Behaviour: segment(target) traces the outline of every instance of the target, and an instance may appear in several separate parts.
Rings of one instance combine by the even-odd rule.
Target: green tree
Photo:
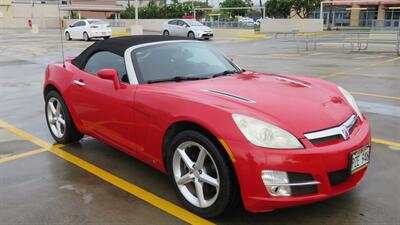
[[[224,0],[221,4],[220,2],[220,7],[224,8],[237,7],[249,7],[249,6],[245,1],[241,0]],[[246,13],[246,9],[231,9],[233,10],[229,10],[228,13],[230,16],[231,17],[240,16],[244,16]]]
[[[295,14],[301,18],[308,18],[311,12],[312,12],[318,8],[319,7],[322,0],[292,0],[292,9],[295,13]]]
[[[185,15],[192,15],[193,13],[192,2],[188,2],[180,3],[176,0],[173,0],[172,4],[166,5],[163,4],[157,5],[154,0],[150,0],[147,6],[139,8],[139,19],[154,19],[159,18],[157,19],[172,18],[180,18]],[[135,8],[132,6],[127,8],[125,11],[121,12],[121,19],[135,19]],[[194,1],[193,6],[199,8],[212,8],[205,3],[198,1]],[[202,11],[197,11],[197,17],[202,17],[205,13]],[[113,14],[112,16],[109,18],[113,18]]]
[[[292,0],[268,0],[265,5],[266,9],[266,16],[274,18],[286,18],[290,16],[290,14],[292,6]]]

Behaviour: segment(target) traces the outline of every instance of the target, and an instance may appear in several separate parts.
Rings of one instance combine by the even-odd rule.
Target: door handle
[[[73,84],[77,85],[82,87],[86,85],[82,80],[73,80]]]

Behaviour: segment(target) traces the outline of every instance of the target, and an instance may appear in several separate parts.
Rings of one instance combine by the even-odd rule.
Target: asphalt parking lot
[[[45,65],[60,60],[60,40],[58,31],[48,31],[35,35],[22,31],[0,32],[0,224],[185,224],[296,224],[300,225],[323,224],[400,224],[400,181],[399,177],[400,165],[400,57],[391,52],[382,51],[379,45],[370,51],[357,53],[343,53],[339,43],[326,43],[311,51],[296,51],[296,43],[273,39],[217,39],[209,41],[245,69],[267,72],[317,77],[337,83],[353,93],[360,107],[366,114],[372,126],[373,140],[371,163],[366,177],[356,189],[329,200],[309,205],[263,213],[252,214],[244,211],[242,207],[217,219],[207,220],[198,217],[181,208],[167,176],[137,160],[94,139],[87,137],[80,142],[70,145],[53,145],[53,140],[46,126],[42,93]],[[78,41],[65,42],[65,56],[75,56],[91,43]]]

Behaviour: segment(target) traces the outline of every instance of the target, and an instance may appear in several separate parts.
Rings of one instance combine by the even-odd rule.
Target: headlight
[[[342,88],[343,87],[338,86],[338,88],[341,92],[347,101],[356,112],[361,121],[363,121],[362,113],[361,112],[358,107],[354,98],[349,92]]]
[[[257,146],[262,147],[280,149],[294,149],[303,148],[303,146],[298,139],[288,132],[280,128],[273,125],[257,119],[250,117],[238,114],[232,114],[233,119],[240,130],[247,139],[253,144]]]

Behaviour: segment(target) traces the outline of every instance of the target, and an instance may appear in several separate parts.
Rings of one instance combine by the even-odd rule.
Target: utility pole
[[[128,8],[130,8],[131,4],[130,5],[130,0],[128,0]]]
[[[138,21],[139,23],[138,18],[138,9],[139,5],[138,0],[135,0],[135,24],[138,25],[139,24]]]
[[[264,15],[263,14],[265,14],[264,11],[266,9],[261,9],[261,14],[262,12],[263,17],[263,18],[266,16]],[[260,7],[263,7],[262,0],[259,0]],[[265,5],[267,5],[267,0],[265,1]]]

